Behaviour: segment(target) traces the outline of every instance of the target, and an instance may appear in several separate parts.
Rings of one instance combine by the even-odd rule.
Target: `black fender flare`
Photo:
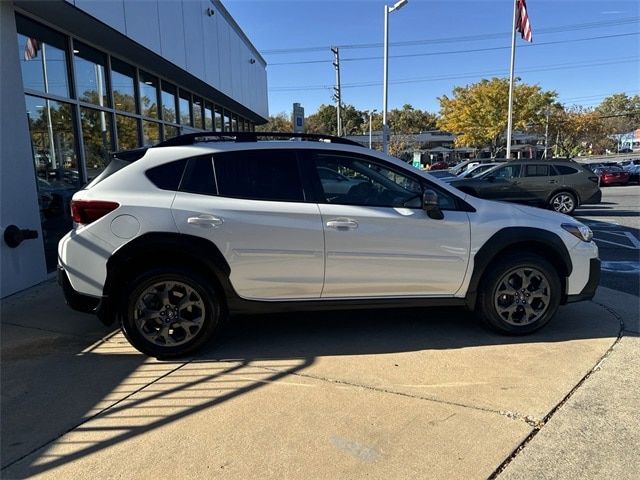
[[[566,278],[571,274],[573,267],[570,255],[566,246],[560,237],[556,234],[547,230],[531,227],[506,227],[493,234],[478,251],[474,256],[474,265],[466,296],[467,308],[475,309],[477,298],[478,288],[485,272],[490,265],[503,254],[522,248],[529,252],[536,253],[550,261],[558,271],[564,289],[566,289]],[[565,292],[563,292],[563,304],[565,301]]]

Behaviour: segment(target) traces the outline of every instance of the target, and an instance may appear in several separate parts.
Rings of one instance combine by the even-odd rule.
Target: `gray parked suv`
[[[601,203],[601,193],[598,183],[598,176],[580,164],[567,160],[558,160],[540,161],[522,160],[520,161],[511,161],[496,167],[475,178],[455,180],[449,183],[464,192],[481,198],[523,203],[550,208],[560,213],[571,214],[579,205]]]

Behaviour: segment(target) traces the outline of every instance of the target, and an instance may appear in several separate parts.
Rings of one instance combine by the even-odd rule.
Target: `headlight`
[[[571,223],[565,223],[560,226],[565,230],[578,238],[583,241],[588,242],[593,238],[593,233],[590,228],[582,224],[576,223],[575,224]]]

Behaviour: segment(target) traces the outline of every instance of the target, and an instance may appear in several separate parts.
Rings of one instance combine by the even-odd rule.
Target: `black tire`
[[[575,195],[573,193],[566,191],[561,191],[553,194],[550,198],[548,204],[550,209],[554,210],[554,211],[568,215],[572,214],[578,206],[578,202]]]
[[[197,273],[185,269],[175,268],[164,268],[146,271],[135,278],[124,290],[120,303],[120,322],[124,334],[134,348],[147,355],[161,359],[180,357],[193,352],[209,341],[222,323],[222,297],[213,286]],[[142,314],[140,305],[146,305],[153,319],[140,321]],[[192,305],[180,307],[182,300]],[[166,300],[163,298],[166,289]],[[152,342],[151,337],[157,338]]]
[[[524,254],[510,254],[494,262],[483,275],[476,307],[476,312],[489,327],[503,334],[522,335],[536,331],[548,323],[555,314],[559,306],[562,293],[560,279],[557,271],[548,261],[538,255],[522,253]],[[522,283],[518,286],[518,278],[522,278]],[[526,272],[530,272],[530,276],[526,277]],[[538,289],[534,289],[537,283]]]

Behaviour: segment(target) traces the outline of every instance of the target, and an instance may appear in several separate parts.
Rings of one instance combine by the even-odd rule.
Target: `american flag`
[[[38,40],[30,36],[27,41],[25,46],[24,55],[24,59],[27,61],[37,57],[38,51],[40,46]]]
[[[526,0],[517,0],[516,27],[516,31],[520,32],[523,39],[528,42],[532,42],[532,31],[528,16],[526,4]]]

